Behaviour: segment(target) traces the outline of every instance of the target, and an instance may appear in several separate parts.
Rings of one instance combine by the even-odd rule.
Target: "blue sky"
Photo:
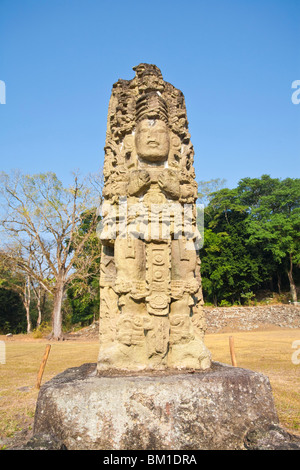
[[[213,178],[226,178],[228,187],[234,187],[242,177],[258,177],[265,173],[275,177],[300,177],[300,106],[292,103],[292,82],[300,79],[300,0],[294,0],[155,0],[151,1],[59,0],[0,0],[0,79],[6,83],[6,105],[0,105],[0,150],[1,170],[8,171],[17,167],[27,173],[54,171],[67,185],[72,170],[78,169],[84,174],[97,171],[103,164],[107,111],[112,84],[120,78],[131,79],[134,75],[132,67],[142,62],[155,63],[161,70],[164,78],[182,91],[185,96],[192,140],[195,150],[195,167],[197,180],[209,180]]]

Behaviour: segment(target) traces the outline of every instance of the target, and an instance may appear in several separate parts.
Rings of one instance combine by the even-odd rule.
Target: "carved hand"
[[[150,185],[150,177],[149,173],[145,170],[135,170],[131,172],[129,180],[128,191],[129,195],[134,195],[138,193],[142,190],[146,188]]]
[[[165,169],[161,174],[158,179],[158,183],[161,189],[174,199],[179,197],[180,190],[180,186],[178,176],[176,171],[169,169]]]

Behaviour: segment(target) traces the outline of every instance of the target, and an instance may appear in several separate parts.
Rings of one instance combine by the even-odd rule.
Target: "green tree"
[[[3,334],[12,333],[17,334],[26,331],[26,321],[25,310],[23,304],[19,295],[16,291],[9,289],[0,287],[0,303],[1,307],[0,312],[0,333]]]
[[[202,262],[201,267],[204,296],[207,300],[211,300],[215,305],[219,304],[223,299],[232,302],[241,302],[249,297],[249,293],[253,292],[269,274],[263,259],[259,253],[254,253],[253,248],[249,249],[244,236],[244,223],[240,220],[239,223],[228,225],[225,230],[216,232],[216,226],[213,230],[208,227],[205,231],[205,235],[204,246],[200,254]]]
[[[293,302],[297,302],[297,291],[294,276],[295,267],[300,265],[300,179],[287,178],[282,180],[276,178],[274,179],[267,175],[263,175],[261,179],[254,179],[246,178],[241,181],[239,185],[239,194],[240,200],[250,205],[249,217],[247,226],[250,244],[257,247],[271,255],[274,261],[285,269],[289,281],[291,297]]]
[[[93,231],[90,235],[80,256],[78,262],[82,258],[89,257],[93,252],[93,259],[88,268],[89,275],[87,279],[75,278],[70,285],[67,291],[67,295],[72,311],[72,323],[77,323],[79,322],[84,325],[96,320],[99,316],[100,298],[100,291],[99,287],[101,247],[97,234]],[[82,223],[79,229],[80,237],[90,231],[90,226],[93,222],[90,211],[82,216]],[[75,263],[74,267],[76,271],[77,264]]]
[[[13,250],[11,248],[6,251],[0,251],[0,286],[4,289],[17,293],[19,297],[22,302],[26,315],[27,329],[27,333],[31,333],[31,320],[30,316],[31,296],[32,291],[31,284],[31,279],[29,275],[21,270],[18,265],[15,258],[10,257]]]
[[[289,205],[292,209],[295,204],[297,190],[292,194],[282,190],[279,180],[272,179],[265,174],[259,179],[253,179],[247,178],[241,181],[237,188],[232,189],[224,188],[212,194],[208,205],[205,210],[205,233],[204,246],[201,252],[204,295],[213,298],[214,304],[224,299],[239,302],[243,299],[247,302],[265,281],[269,281],[277,273],[282,257],[286,256],[282,248],[286,246],[287,240],[282,237],[275,247],[274,240],[278,238],[278,226],[276,230],[274,212],[285,205]],[[287,223],[291,229],[289,233],[289,241],[297,239],[297,223],[293,221],[293,217],[297,218],[296,211],[292,217],[280,222],[281,231]],[[269,199],[269,211],[261,202]],[[269,218],[262,224],[262,215]],[[279,187],[282,200],[280,204],[278,192]],[[289,192],[291,187],[295,184],[289,180]],[[295,259],[297,248],[293,253],[293,259]],[[273,246],[266,242],[272,240]],[[265,237],[267,231],[269,239]]]
[[[245,178],[240,181],[237,187],[233,189],[223,188],[210,195],[210,201],[205,210],[205,235],[204,246],[201,253],[204,293],[213,297],[215,302],[228,298],[249,299],[253,290],[257,290],[263,283],[277,276],[280,290],[281,272],[285,271],[289,283],[292,301],[297,301],[297,292],[295,278],[300,262],[300,180],[289,178],[282,180],[264,175],[260,178]]]

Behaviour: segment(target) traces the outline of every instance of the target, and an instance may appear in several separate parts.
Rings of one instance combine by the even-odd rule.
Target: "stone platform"
[[[69,450],[155,450],[242,449],[259,447],[259,442],[265,442],[265,448],[276,448],[284,446],[300,448],[297,444],[290,444],[291,436],[280,429],[268,378],[259,373],[214,362],[208,371],[161,373],[133,376],[96,376],[96,364],[84,364],[78,368],[71,368],[58,375],[41,387],[37,403],[34,427],[34,435],[50,435]]]

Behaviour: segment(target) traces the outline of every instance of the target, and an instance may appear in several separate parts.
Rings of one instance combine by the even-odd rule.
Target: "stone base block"
[[[34,428],[34,434],[45,434],[53,436],[70,450],[186,450],[209,449],[245,449],[253,437],[278,428],[278,421],[269,381],[267,377],[259,373],[214,362],[210,370],[191,373],[185,372],[164,372],[148,375],[108,377],[96,375],[96,364],[85,364],[78,368],[69,369],[58,375],[41,387],[37,403]]]

